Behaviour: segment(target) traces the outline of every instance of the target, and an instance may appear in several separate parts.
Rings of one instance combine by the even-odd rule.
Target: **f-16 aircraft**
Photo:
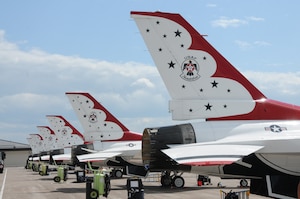
[[[39,155],[40,152],[43,151],[43,138],[38,134],[29,134],[29,138],[28,136],[27,140],[31,148],[31,155],[28,156],[28,159],[27,159],[25,168],[28,169],[32,169],[33,162],[36,162],[40,160]]]
[[[29,134],[29,138],[28,136],[27,140],[31,148],[32,154],[29,158],[29,161],[39,161],[39,153],[43,151],[45,151],[44,148],[43,139],[41,135],[37,134]]]
[[[101,166],[109,166],[115,168],[125,168],[125,166],[130,166],[130,168],[135,169],[140,168],[126,161],[140,154],[141,150],[141,144],[142,134],[136,133],[131,131],[126,127],[117,119],[104,107],[88,93],[74,92],[68,92],[66,94],[84,130],[85,139],[86,143],[91,143],[84,146],[79,146],[77,153],[82,153],[81,148],[82,150],[90,153],[81,155],[77,155],[79,162],[92,162]],[[116,177],[121,177],[124,171],[125,170],[115,169],[114,173]]]
[[[32,155],[29,156],[27,160],[25,168],[27,169],[31,169],[34,171],[40,172],[39,169],[41,162],[49,162],[50,160],[50,154],[57,146],[57,141],[55,133],[47,126],[38,126],[39,134],[32,134],[28,135],[31,137],[27,138],[27,139],[32,151]],[[44,176],[44,173],[39,173]]]
[[[41,140],[40,136],[37,134],[29,134],[29,138],[28,136],[27,140],[31,148],[32,154],[38,154],[41,150],[38,143],[37,141],[36,143],[36,137],[40,137],[37,140]]]
[[[82,134],[67,121],[64,117],[56,115],[48,115],[47,118],[50,124],[50,127],[46,126],[39,126],[37,127],[39,131],[39,135],[41,135],[43,139],[43,145],[44,153],[47,153],[47,155],[43,154],[40,158],[41,160],[48,161],[50,160],[50,154],[53,160],[60,162],[70,163],[71,159],[71,147],[75,145],[80,145],[84,143],[84,138]]]
[[[48,126],[37,126],[37,128],[42,139],[42,151],[40,151],[39,158],[42,161],[49,161],[50,159],[50,155],[51,151],[58,149],[59,145],[59,141],[54,131]]]
[[[143,133],[142,148],[142,156],[144,164],[149,166],[150,170],[157,171],[181,171],[194,172],[200,174],[234,178],[251,178],[250,192],[257,194],[278,198],[297,198],[297,189],[299,181],[300,171],[300,107],[269,99],[249,81],[235,68],[194,29],[181,15],[177,14],[158,12],[131,12],[131,16],[135,21],[172,99],[169,103],[169,109],[174,120],[182,120],[203,119],[197,122],[156,128],[146,128]],[[176,186],[183,186],[184,180],[179,176],[175,176],[172,180]],[[171,179],[162,177],[162,183],[168,183]]]
[[[46,116],[50,123],[51,127],[45,126],[37,126],[38,130],[39,130],[39,134],[31,134],[28,141],[32,149],[33,154],[38,154],[32,159],[36,161],[42,160],[40,161],[49,161],[51,160],[50,156],[52,156],[53,160],[61,162],[70,162],[71,158],[71,147],[74,145],[80,145],[84,143],[84,139],[83,135],[61,116],[50,115]]]
[[[80,145],[84,144],[84,136],[72,125],[62,116],[56,115],[48,115],[46,116],[50,124],[51,129],[54,131],[58,141],[58,145],[56,149],[63,149],[63,152],[60,152],[57,154],[54,153],[52,157],[54,161],[58,161],[71,162],[71,152],[72,146]]]

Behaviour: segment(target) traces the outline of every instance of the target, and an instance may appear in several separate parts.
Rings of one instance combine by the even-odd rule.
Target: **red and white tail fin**
[[[135,21],[156,65],[172,99],[169,106],[173,119],[177,120],[200,119],[234,119],[238,120],[245,119],[249,120],[256,119],[266,120],[271,119],[300,119],[300,108],[295,106],[271,100],[268,99],[235,68],[194,29],[181,15],[177,14],[157,12],[131,12],[131,16]]]
[[[44,151],[48,151],[56,149],[59,149],[59,141],[55,133],[50,127],[46,126],[37,126],[38,131],[39,129],[39,134],[42,138],[43,142],[43,149]]]
[[[114,140],[124,140],[122,141],[131,140],[141,140],[142,136],[141,134],[131,132],[127,127],[126,127],[107,110],[96,100],[88,93],[74,92],[68,92],[66,94],[78,118],[84,129],[85,137],[85,141]]]
[[[43,144],[43,139],[41,135],[37,134],[30,134],[28,139],[27,137],[27,140],[31,148],[32,152],[32,154],[38,154],[43,151],[44,151]]]
[[[67,121],[64,117],[56,115],[48,115],[46,116],[49,122],[51,127],[54,131],[57,137],[61,144],[61,148],[70,147],[74,145],[80,145],[84,143],[84,136],[72,125]]]

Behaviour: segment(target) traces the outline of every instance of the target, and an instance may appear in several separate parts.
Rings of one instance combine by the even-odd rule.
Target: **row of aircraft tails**
[[[140,154],[142,134],[133,132],[128,129],[95,99],[89,93],[75,92],[68,92],[66,94],[85,132],[81,133],[62,116],[56,115],[47,115],[50,126],[37,126],[39,133],[35,134],[30,134],[28,141],[32,149],[33,154],[29,160],[32,161],[47,161],[56,164],[62,163],[72,166],[81,166],[88,162],[93,163],[98,166],[110,166],[116,168],[120,177],[124,171],[126,167],[132,165],[127,160],[136,157]],[[137,169],[142,166],[136,165]],[[143,174],[145,176],[146,170]]]
[[[299,193],[300,159],[300,107],[269,99],[249,81],[234,67],[212,46],[179,14],[156,12],[140,12],[132,11],[131,16],[135,21],[171,97],[169,104],[169,110],[174,120],[195,120],[179,125],[150,128],[145,128],[142,134],[132,132],[112,115],[88,93],[66,93],[84,129],[84,134],[80,133],[61,116],[47,116],[51,127],[39,126],[39,135],[31,135],[30,140],[32,148],[36,153],[79,145],[76,150],[85,154],[77,155],[78,162],[100,162],[108,166],[116,167],[131,166],[132,173],[139,174],[150,171],[160,171],[164,174],[161,178],[162,185],[172,184],[177,187],[184,187],[184,181],[179,172],[191,172],[203,175],[211,175],[223,178],[232,178],[251,179],[250,186],[250,192],[260,195],[278,198],[297,198]],[[136,155],[142,155],[142,164],[136,166],[126,161]],[[52,156],[56,160],[63,158],[71,158],[70,151],[63,156]]]

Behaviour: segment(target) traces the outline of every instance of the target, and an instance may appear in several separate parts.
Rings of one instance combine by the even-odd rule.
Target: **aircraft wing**
[[[50,155],[44,155],[39,158],[43,161],[49,161],[50,157]]]
[[[201,145],[199,144],[187,144],[189,145],[178,146],[171,148],[163,150],[161,151],[180,164],[195,166],[203,166],[224,165],[231,164],[239,160],[243,157],[255,152],[264,147],[263,146],[247,145],[225,144],[220,145],[220,144]]]
[[[69,153],[67,154],[65,154],[53,155],[53,160],[58,161],[70,161],[71,159],[71,154]]]
[[[102,161],[107,159],[112,158],[116,156],[128,157],[132,157],[134,156],[141,151],[141,142],[139,141],[129,141],[131,142],[126,142],[116,143],[112,145],[107,149],[102,151],[94,152],[93,152],[89,154],[82,155],[78,155],[77,157],[80,162],[98,161]]]
[[[87,148],[81,148],[81,149],[90,153],[95,153],[99,151],[89,149]]]
[[[102,151],[102,152],[91,153],[89,154],[81,155],[77,155],[78,160],[81,162],[92,162],[103,161],[110,158],[117,156],[121,154],[120,152],[106,152]]]
[[[36,156],[38,157],[34,157],[33,156],[32,161],[39,161],[40,159],[40,157]]]

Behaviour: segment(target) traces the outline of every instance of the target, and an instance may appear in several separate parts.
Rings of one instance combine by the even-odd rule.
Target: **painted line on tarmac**
[[[0,199],[2,199],[5,185],[7,172],[7,168],[6,167],[4,176],[1,190],[0,195]]]

